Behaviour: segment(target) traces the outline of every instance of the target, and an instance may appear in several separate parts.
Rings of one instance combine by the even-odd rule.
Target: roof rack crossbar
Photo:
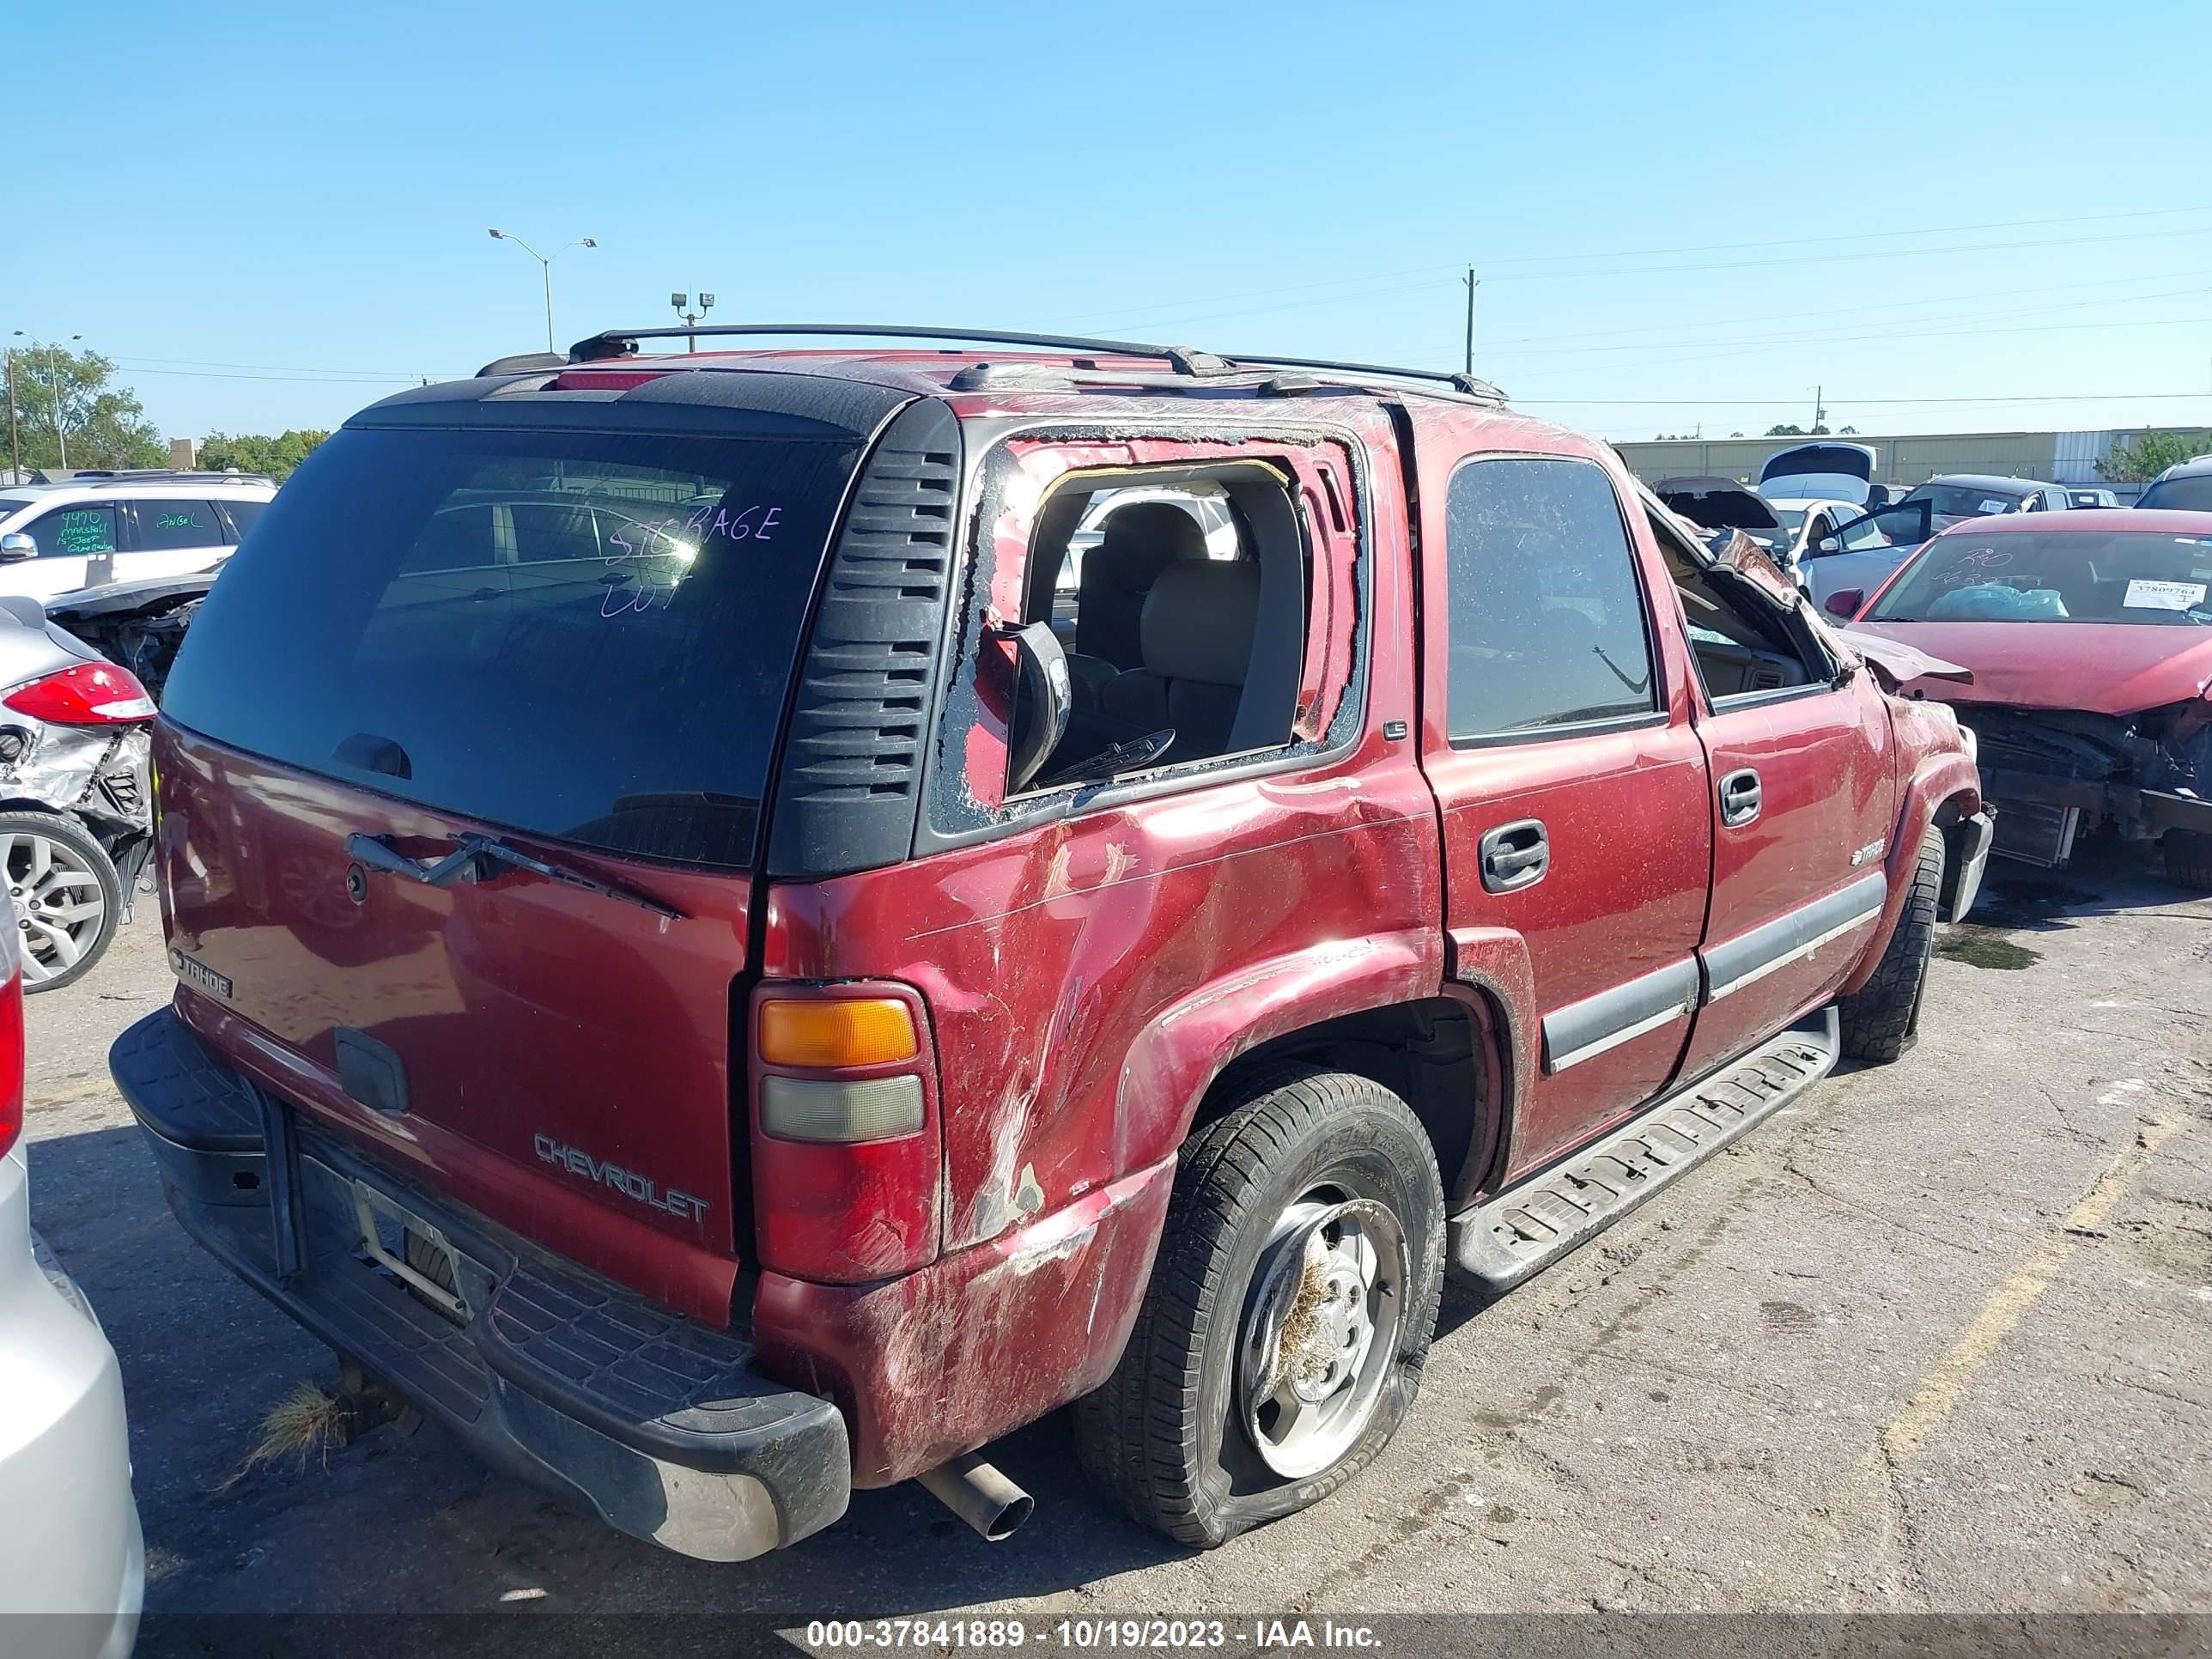
[[[1169,362],[1177,374],[1197,377],[1238,372],[1238,366],[1214,355],[1188,348],[1081,337],[1000,331],[864,324],[804,323],[750,323],[607,330],[577,343],[569,352],[570,362],[587,362],[628,356],[644,339],[701,337],[823,336],[901,338],[1022,346],[1105,356],[1155,357]]]

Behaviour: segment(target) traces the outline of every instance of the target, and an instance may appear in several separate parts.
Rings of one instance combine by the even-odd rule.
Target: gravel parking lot
[[[707,1566],[632,1541],[472,1462],[437,1430],[379,1430],[320,1462],[259,1470],[220,1492],[254,1443],[258,1418],[298,1381],[331,1374],[328,1352],[185,1241],[104,1066],[110,1038],[169,991],[151,904],[91,980],[30,1003],[30,1139],[36,1224],[93,1297],[123,1361],[148,1554],[153,1611],[567,1610],[629,1614],[714,1610],[870,1619],[989,1605],[1036,1613],[1753,1609],[2212,1610],[2212,902],[2187,899],[2137,862],[2116,860],[2057,880],[1997,868],[1980,924],[1951,934],[1934,972],[1921,1046],[1897,1066],[1839,1076],[1580,1254],[1492,1306],[1454,1293],[1413,1419],[1378,1466],[1332,1503],[1200,1556],[1105,1515],[1083,1489],[1060,1420],[1021,1433],[995,1455],[1038,1498],[1036,1517],[1010,1543],[986,1547],[916,1487],[860,1494],[842,1523],[794,1552],[742,1566]]]

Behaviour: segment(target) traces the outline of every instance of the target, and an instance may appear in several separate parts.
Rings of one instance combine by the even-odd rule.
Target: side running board
[[[1493,1291],[1508,1290],[1565,1255],[1795,1099],[1832,1070],[1840,1053],[1838,1015],[1832,1005],[1698,1083],[1665,1098],[1600,1140],[1449,1221],[1449,1253],[1453,1270]]]

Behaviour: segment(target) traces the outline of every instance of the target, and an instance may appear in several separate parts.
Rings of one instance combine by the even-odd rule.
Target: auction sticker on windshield
[[[2206,583],[2136,579],[2130,581],[2124,601],[2126,609],[2154,609],[2185,611],[2203,603],[2209,588]]]

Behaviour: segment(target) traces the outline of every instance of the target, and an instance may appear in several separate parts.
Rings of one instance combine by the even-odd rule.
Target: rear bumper
[[[356,1155],[267,1091],[252,1090],[165,1009],[130,1027],[110,1051],[118,1086],[148,1133],[173,1211],[195,1240],[307,1328],[390,1382],[490,1464],[579,1498],[617,1528],[700,1559],[743,1560],[795,1542],[839,1518],[850,1498],[852,1462],[843,1418],[829,1400],[762,1377],[749,1334],[711,1329],[672,1315],[530,1244],[477,1213],[419,1189]],[[452,1263],[453,1283],[442,1310],[434,1281],[410,1288],[404,1237],[411,1231]],[[373,1255],[368,1231],[378,1233],[385,1259]]]

